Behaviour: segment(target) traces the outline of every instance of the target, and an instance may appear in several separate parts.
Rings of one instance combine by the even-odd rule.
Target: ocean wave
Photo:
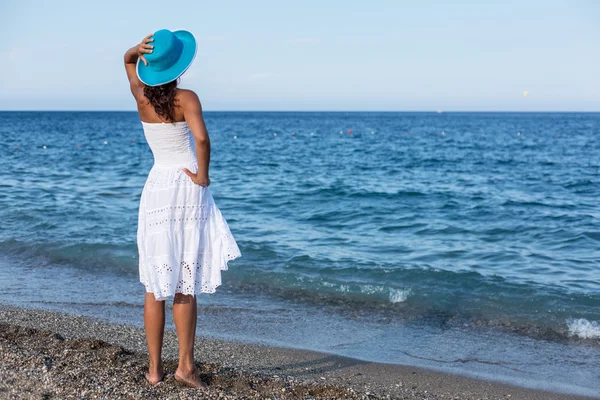
[[[15,260],[27,263],[33,262],[37,265],[44,262],[53,265],[65,265],[82,269],[94,270],[100,266],[116,271],[132,273],[137,272],[137,248],[135,243],[116,244],[104,243],[78,243],[56,242],[29,242],[20,240],[11,239],[4,241],[0,241],[0,251],[5,255],[13,256]]]
[[[576,319],[568,319],[566,323],[567,323],[569,334],[571,336],[575,336],[582,339],[600,339],[600,324],[596,321],[589,321],[583,318],[578,318]]]
[[[547,202],[531,200],[516,200],[510,199],[505,201],[505,202],[501,204],[504,207],[536,207],[556,209],[576,209],[576,205],[565,203],[567,204],[552,204]]]
[[[596,183],[590,179],[575,179],[571,181],[564,184],[563,187],[567,189],[579,188],[581,187],[586,188],[591,187],[593,188]]]
[[[391,303],[398,303],[405,302],[411,294],[412,292],[411,288],[406,288],[408,289],[390,289],[389,299]]]
[[[388,232],[405,231],[407,230],[426,227],[427,225],[426,223],[418,222],[410,222],[403,225],[402,224],[394,225],[388,225],[379,227],[378,229],[383,232]]]

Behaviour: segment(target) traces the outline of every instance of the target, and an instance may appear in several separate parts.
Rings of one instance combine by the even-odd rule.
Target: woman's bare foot
[[[161,367],[157,368],[149,368],[149,372],[146,372],[145,377],[148,382],[149,383],[154,386],[161,382],[163,379],[165,374],[164,373],[162,365]]]
[[[208,387],[207,383],[202,382],[200,378],[198,377],[196,369],[194,369],[189,372],[185,373],[178,368],[174,375],[175,380],[184,385],[191,388],[196,388],[207,389]]]

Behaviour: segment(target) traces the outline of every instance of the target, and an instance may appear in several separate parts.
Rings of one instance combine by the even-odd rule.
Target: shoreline
[[[10,398],[17,398],[29,389],[32,395],[48,399],[57,398],[105,396],[112,398],[155,398],[159,396],[174,396],[178,398],[192,398],[198,396],[198,391],[177,386],[172,377],[176,364],[177,346],[175,331],[165,331],[163,356],[168,374],[166,380],[154,389],[144,382],[143,372],[147,364],[147,353],[143,328],[113,324],[91,318],[55,312],[21,308],[0,304],[0,354],[3,362],[0,368],[0,397],[7,393]],[[520,387],[409,366],[370,362],[320,352],[230,341],[198,336],[195,354],[203,377],[209,384],[208,398],[329,398],[467,399],[583,399],[600,398],[573,395]]]

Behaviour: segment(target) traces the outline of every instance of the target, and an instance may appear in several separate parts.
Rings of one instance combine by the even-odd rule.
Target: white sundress
[[[152,292],[157,300],[163,300],[177,293],[192,295],[203,293],[213,293],[221,283],[221,271],[228,269],[228,262],[242,255],[226,221],[215,203],[210,189],[196,184],[182,171],[184,167],[195,173],[198,167],[193,138],[186,121],[173,123],[142,123],[146,139],[154,156],[154,164],[149,173],[140,198],[137,237],[140,281],[145,287],[147,292]]]

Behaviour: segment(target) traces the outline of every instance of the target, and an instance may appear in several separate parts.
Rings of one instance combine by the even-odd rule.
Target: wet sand
[[[62,399],[79,398],[136,399],[191,399],[195,398],[216,399],[380,399],[503,399],[552,400],[589,399],[593,397],[572,396],[539,390],[533,390],[406,366],[368,362],[324,353],[228,341],[198,336],[196,348],[197,363],[203,380],[210,385],[207,392],[178,386],[173,377],[176,366],[177,345],[175,332],[167,331],[165,335],[164,357],[167,375],[165,381],[153,388],[144,379],[147,357],[144,332],[138,327],[115,325],[85,317],[0,305],[0,398],[21,399]]]

